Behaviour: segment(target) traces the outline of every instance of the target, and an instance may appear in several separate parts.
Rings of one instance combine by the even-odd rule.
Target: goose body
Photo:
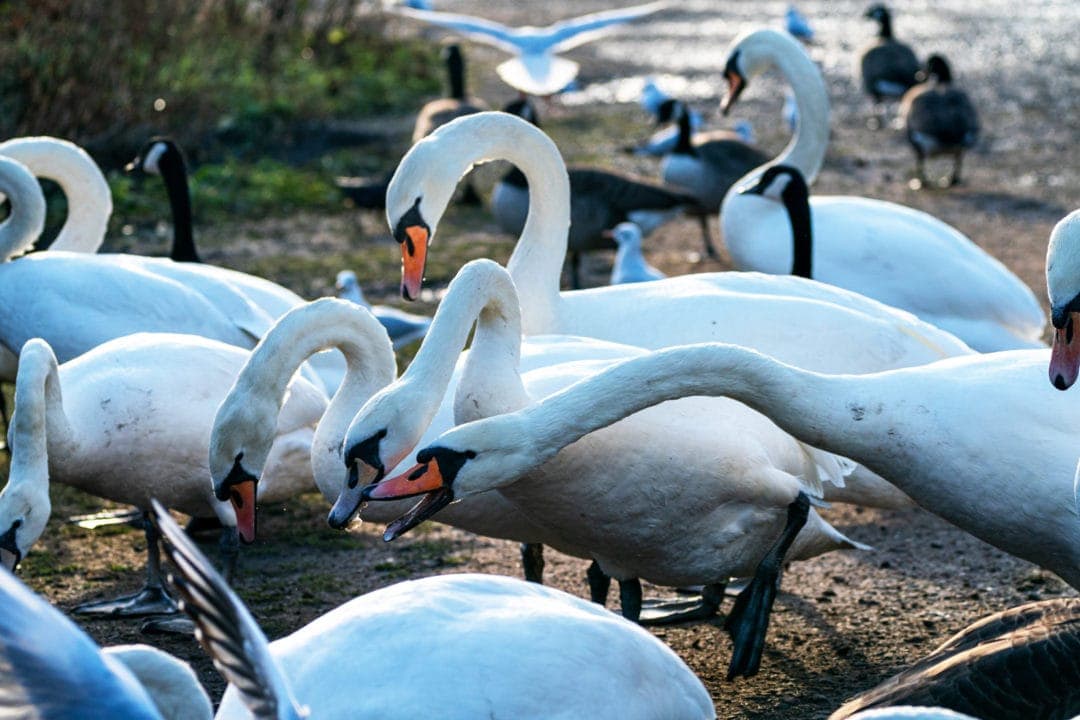
[[[953,85],[950,67],[941,55],[932,55],[927,61],[926,80],[908,90],[902,99],[900,111],[908,140],[916,155],[916,179],[925,183],[924,163],[926,158],[949,153],[954,157],[954,169],[949,184],[955,185],[961,182],[960,169],[963,152],[976,144],[979,134],[979,123],[975,107],[966,93]]]
[[[949,225],[925,213],[896,204],[852,196],[818,196],[810,199],[812,224],[814,279],[850,289],[907,311],[958,336],[978,351],[1039,347],[1045,317],[1031,290],[1002,264]],[[724,108],[730,108],[753,75],[774,64],[791,83],[799,105],[799,129],[782,155],[770,164],[795,166],[811,184],[823,162],[828,135],[828,102],[821,74],[796,41],[777,31],[759,30],[735,40],[725,70],[730,85]],[[720,215],[724,239],[736,267],[779,274],[791,271],[793,247],[791,229],[781,204],[744,190],[768,169],[762,165],[727,195]]]
[[[647,4],[593,13],[557,22],[545,27],[511,27],[483,18],[461,14],[397,7],[393,11],[403,16],[452,30],[476,41],[492,45],[515,56],[497,66],[496,71],[504,82],[523,93],[544,96],[559,92],[576,78],[579,68],[577,63],[558,56],[558,54],[600,37],[611,27],[649,15],[667,7],[666,2],[655,2]]]
[[[876,4],[866,10],[864,17],[879,22],[879,32],[876,40],[859,53],[859,70],[864,91],[878,103],[887,98],[897,99],[918,82],[917,77],[920,65],[912,49],[907,45],[895,39],[893,35],[891,14],[884,5]]]
[[[0,654],[5,668],[0,675],[0,694],[4,699],[4,709],[14,717],[32,717],[44,720],[77,720],[90,717],[141,720],[199,720],[213,716],[210,701],[188,664],[145,644],[102,649],[79,627],[7,571],[0,568],[0,597],[5,611],[0,615]]]
[[[426,136],[442,125],[458,117],[488,109],[487,104],[481,100],[469,97],[465,90],[465,65],[460,46],[451,44],[444,51],[448,77],[448,93],[446,97],[428,102],[422,107],[415,123],[412,138],[414,143]]]
[[[172,582],[200,630],[199,639],[229,682],[218,711],[217,719],[258,717],[343,719],[367,718],[478,717],[541,718],[559,717],[708,719],[715,717],[711,699],[699,680],[669,648],[645,631],[595,605],[556,590],[503,577],[469,574],[440,576],[399,583],[361,596],[327,613],[284,638],[269,644],[247,609],[163,509],[156,516],[177,569]]]
[[[860,711],[895,705],[938,706],[976,717],[991,717],[1001,720],[1026,720],[1032,718],[1072,718],[1080,712],[1080,600],[1073,598],[1058,598],[1030,603],[989,616],[968,627],[911,667],[853,698],[830,716],[830,720],[865,717]]]
[[[237,521],[230,505],[214,498],[207,463],[211,423],[217,408],[249,355],[240,348],[193,335],[142,333],[107,341],[61,366],[49,346],[39,338],[30,341],[21,349],[9,443],[12,450],[12,467],[7,487],[0,496],[0,531],[11,538],[3,557],[9,567],[18,561],[43,532],[50,510],[48,490],[51,481],[70,485],[97,496],[147,509],[156,497],[173,509],[198,517],[213,515],[235,534]],[[274,427],[262,495],[265,501],[288,498],[311,487],[310,455],[313,430],[327,403],[323,393],[304,379],[292,380],[289,398]]]

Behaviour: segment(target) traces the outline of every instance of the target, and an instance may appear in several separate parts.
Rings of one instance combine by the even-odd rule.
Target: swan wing
[[[153,504],[152,519],[162,535],[165,552],[177,569],[168,576],[170,586],[182,600],[182,608],[196,624],[198,639],[213,660],[215,666],[240,693],[253,716],[260,719],[301,718],[306,715],[291,696],[282,673],[271,655],[266,637],[241,601],[236,596],[202,553],[169,515],[167,510],[155,500]]]

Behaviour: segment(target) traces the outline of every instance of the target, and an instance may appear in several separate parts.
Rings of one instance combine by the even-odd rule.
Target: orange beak
[[[237,528],[241,541],[247,544],[254,543],[256,536],[256,484],[254,480],[246,480],[233,484],[229,489],[229,495],[237,520]]]
[[[1074,331],[1074,325],[1077,313],[1070,313],[1064,328],[1057,329],[1055,333],[1049,367],[1049,377],[1052,384],[1060,390],[1066,390],[1075,383],[1080,372],[1080,339]]]
[[[365,488],[363,494],[364,498],[370,500],[391,500],[410,497],[428,493],[446,487],[436,460],[432,461],[426,464],[418,464],[401,474]]]
[[[725,75],[728,85],[727,91],[721,103],[721,111],[724,116],[727,116],[731,108],[735,103],[745,86],[742,77],[737,73],[729,70]]]
[[[429,236],[427,229],[418,225],[412,225],[405,229],[406,237],[401,244],[402,258],[402,277],[401,290],[403,298],[407,300],[415,300],[419,297],[424,274]]]

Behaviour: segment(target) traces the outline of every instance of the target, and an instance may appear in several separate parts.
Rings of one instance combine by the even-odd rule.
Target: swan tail
[[[845,478],[855,472],[858,467],[857,463],[847,458],[815,448],[809,445],[801,444],[802,449],[811,465],[811,469],[799,477],[810,494],[819,499],[825,497],[825,486],[829,485],[839,488],[845,487]]]
[[[250,712],[257,718],[305,718],[308,710],[300,708],[289,692],[283,673],[270,654],[268,641],[247,609],[208,560],[171,517],[166,509],[155,499],[151,515],[154,525],[161,532],[164,551],[176,569],[167,576],[169,585],[181,602],[181,608],[191,617],[197,628],[197,638],[212,659],[215,666],[238,691]]]
[[[873,550],[873,547],[853,540],[842,533],[821,517],[816,510],[812,508],[809,514],[807,524],[796,538],[787,556],[789,560],[805,560],[835,550],[859,550],[866,551]]]

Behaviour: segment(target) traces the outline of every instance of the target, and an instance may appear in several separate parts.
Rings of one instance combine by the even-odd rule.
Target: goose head
[[[400,474],[362,488],[363,499],[377,501],[422,496],[421,500],[401,518],[388,525],[384,533],[384,540],[393,540],[432,516],[452,502],[512,483],[545,460],[532,446],[517,414],[508,414],[484,419],[456,427],[441,436],[437,442],[419,451],[416,456],[417,464]]]
[[[924,70],[919,73],[917,77],[921,82],[933,79],[940,84],[948,84],[952,82],[951,69],[946,59],[942,55],[936,54],[932,54],[927,60]]]
[[[794,52],[805,55],[805,53],[794,38],[785,33],[770,29],[761,29],[741,35],[733,41],[728,53],[723,72],[727,85],[726,92],[721,102],[721,112],[725,117],[748,85],[750,79],[763,72],[774,64],[778,46],[792,48]]]
[[[880,3],[876,3],[868,7],[863,16],[866,19],[872,20],[879,23],[886,22],[892,18],[886,6]]]
[[[22,559],[44,531],[51,512],[51,505],[47,490],[43,492],[38,491],[30,484],[20,482],[16,477],[0,494],[0,562],[8,571],[14,571]]]
[[[171,139],[163,137],[155,137],[146,143],[143,148],[135,158],[125,166],[125,172],[141,172],[153,175],[161,175],[163,165],[167,166],[171,162],[175,162],[178,158],[182,163],[182,156],[178,147]]]
[[[230,502],[236,517],[238,533],[242,542],[249,544],[255,541],[257,533],[257,519],[256,504],[258,483],[264,469],[274,440],[279,408],[275,401],[264,393],[242,393],[228,397],[218,409],[211,433],[209,452],[209,464],[215,497],[222,502]]]
[[[1080,209],[1071,213],[1058,223],[1051,232],[1046,264],[1046,273],[1052,323],[1055,330],[1049,372],[1050,382],[1061,391],[1067,389],[1076,381],[1080,368]]]

